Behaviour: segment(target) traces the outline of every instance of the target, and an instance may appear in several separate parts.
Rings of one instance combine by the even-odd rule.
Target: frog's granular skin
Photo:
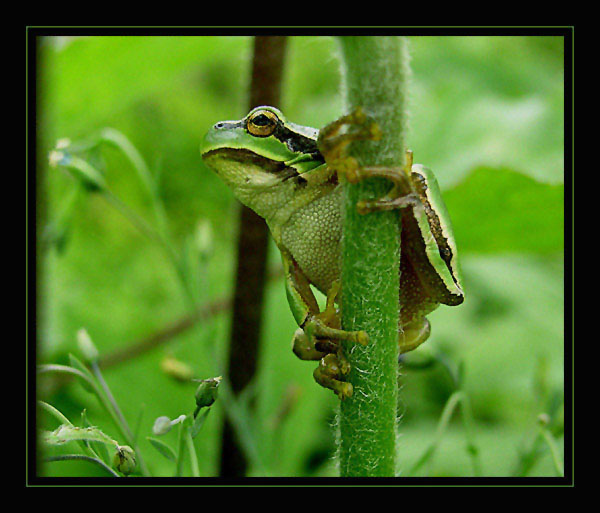
[[[342,232],[341,209],[341,187],[339,186],[328,195],[323,196],[294,212],[281,230],[282,244],[288,250],[310,282],[325,294],[330,290],[332,283],[340,278],[340,248]]]

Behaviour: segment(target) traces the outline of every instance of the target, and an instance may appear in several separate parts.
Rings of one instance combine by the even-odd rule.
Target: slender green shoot
[[[125,136],[116,130],[107,128],[102,131],[100,137],[95,142],[96,147],[102,143],[107,143],[117,148],[127,157],[144,187],[149,195],[152,206],[156,227],[151,225],[128,206],[112,191],[101,172],[83,158],[70,152],[71,148],[78,148],[69,141],[59,141],[55,150],[50,153],[49,158],[51,167],[61,166],[71,173],[87,190],[101,194],[107,202],[126,218],[129,222],[145,236],[159,245],[176,272],[178,281],[190,308],[195,306],[196,300],[187,271],[180,260],[171,239],[164,207],[158,191],[157,185],[144,160],[135,147]]]
[[[97,458],[79,454],[69,454],[67,455],[61,455],[45,457],[44,460],[46,462],[50,462],[76,460],[81,460],[89,462],[94,464],[98,466],[104,470],[112,477],[120,477],[118,473],[116,472],[102,461]]]
[[[88,375],[80,370],[73,367],[55,364],[39,365],[37,371],[39,374],[53,372],[74,375],[83,381],[96,396],[102,406],[109,414],[111,418],[125,440],[136,450],[137,446],[127,425],[122,423],[120,418],[110,401],[97,381],[92,377],[91,373]],[[141,473],[146,476],[150,475],[149,471],[144,461],[138,453],[138,459]]]
[[[188,452],[189,453],[192,472],[192,477],[199,477],[200,475],[198,461],[196,452],[194,444],[191,433],[191,428],[186,426],[185,433],[185,441]]]
[[[557,475],[564,478],[564,468],[558,447],[554,438],[550,432],[546,427],[541,427],[541,436],[549,448],[551,453],[552,459]]]

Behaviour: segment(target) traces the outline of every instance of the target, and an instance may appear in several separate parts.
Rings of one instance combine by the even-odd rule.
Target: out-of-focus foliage
[[[538,432],[536,417],[545,411],[559,418],[563,385],[563,39],[551,37],[411,37],[412,69],[409,143],[417,161],[435,170],[445,194],[462,258],[468,300],[459,308],[442,307],[430,316],[433,337],[402,366],[399,459],[403,471],[408,471],[434,437],[437,419],[454,387],[448,374],[440,364],[419,370],[409,360],[441,352],[453,368],[463,362],[463,388],[471,400],[483,475],[513,475]],[[138,148],[157,180],[176,248],[189,248],[199,226],[212,225],[211,255],[198,266],[197,289],[201,304],[230,294],[234,267],[237,206],[230,192],[201,162],[198,149],[202,135],[216,120],[240,118],[245,114],[252,42],[250,37],[89,37],[70,40],[48,38],[42,43],[39,132],[46,155],[60,138],[86,139],[108,126],[123,132]],[[172,266],[159,247],[144,237],[99,195],[78,190],[75,182],[58,168],[47,168],[45,178],[46,224],[63,227],[60,238],[48,237],[44,252],[39,356],[42,362],[66,363],[68,352],[77,352],[76,332],[85,326],[103,356],[155,332],[186,314],[189,309]],[[257,418],[245,418],[243,404],[237,408],[246,441],[256,449],[254,473],[274,475],[335,475],[332,463],[335,396],[312,382],[313,364],[297,360],[289,349],[294,325],[280,279],[268,283],[259,373],[251,391],[257,399]],[[223,374],[229,317],[221,313],[210,322],[199,323],[164,346],[104,371],[106,378],[130,425],[141,416],[139,445],[154,475],[171,475],[171,466],[147,441],[157,416],[175,417],[194,408],[195,383],[176,381],[160,364],[168,357],[186,363],[198,379]],[[295,122],[320,127],[342,113],[335,41],[324,37],[291,37],[281,109]],[[146,219],[152,220],[152,204],[127,160],[117,151],[107,147],[91,155],[116,195]],[[114,438],[117,434],[109,419],[79,385],[50,389],[51,381],[41,381],[40,396],[73,420],[86,408],[89,420]],[[452,421],[433,458],[419,474],[461,476],[472,472],[460,421]],[[201,475],[216,475],[220,424],[228,398],[226,388],[195,442]],[[95,475],[96,469],[80,462],[47,464],[47,475]],[[529,475],[555,475],[547,448],[529,471]],[[270,267],[280,265],[276,249],[271,246]],[[58,427],[42,415],[46,430]]]

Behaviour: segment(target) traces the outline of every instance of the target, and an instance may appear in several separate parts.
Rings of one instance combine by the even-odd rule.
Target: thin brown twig
[[[264,220],[247,207],[241,207],[237,254],[237,267],[229,351],[229,357],[225,374],[231,385],[233,394],[238,395],[253,380],[257,368],[268,250],[268,229]],[[250,94],[250,109],[262,105],[279,105],[286,49],[287,36],[255,36],[254,45]],[[221,455],[219,477],[238,477],[245,476],[248,463],[234,426],[226,417],[221,440]]]
[[[166,326],[160,330],[138,341],[126,346],[122,349],[118,349],[100,358],[99,364],[101,368],[105,369],[130,360],[159,346],[190,329],[198,322],[207,320],[216,315],[231,308],[231,298],[226,298],[213,301],[199,307],[191,313],[186,315]]]
[[[182,317],[154,333],[128,345],[100,357],[99,362],[100,369],[107,369],[129,361],[166,343],[190,329],[198,322],[207,320],[221,312],[229,310],[232,303],[231,298],[212,301],[202,305],[192,312]],[[39,385],[39,394],[48,397],[54,394],[72,381],[73,377],[65,374],[59,374],[46,377]]]
[[[161,346],[190,329],[199,322],[208,320],[219,313],[230,310],[232,305],[232,298],[222,298],[202,305],[192,312],[183,316],[157,331],[121,348],[100,357],[99,362],[100,369],[108,369],[131,360]],[[47,397],[51,395],[72,381],[71,376],[62,375],[48,375],[40,387],[40,393]],[[268,274],[268,281],[282,277],[282,268]]]

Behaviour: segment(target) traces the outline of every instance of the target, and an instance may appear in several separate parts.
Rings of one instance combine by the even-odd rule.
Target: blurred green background
[[[561,37],[410,37],[411,64],[409,144],[417,161],[435,169],[452,218],[465,276],[467,300],[460,308],[441,307],[430,316],[432,336],[400,369],[399,471],[405,475],[434,438],[440,414],[454,387],[442,364],[416,368],[434,354],[463,372],[463,388],[471,399],[483,476],[515,475],[527,459],[538,433],[537,415],[550,413],[552,430],[562,451],[563,320],[563,41]],[[44,38],[41,48],[39,89],[42,101],[38,125],[44,159],[58,139],[85,140],[107,126],[123,132],[138,149],[158,182],[177,253],[197,265],[192,287],[200,305],[230,296],[234,277],[238,206],[231,193],[202,162],[198,150],[202,136],[215,121],[241,118],[246,114],[252,47],[252,37],[112,37]],[[77,354],[76,331],[85,326],[103,356],[151,335],[186,315],[189,307],[173,267],[157,244],[145,237],[99,195],[80,191],[77,182],[60,168],[47,167],[41,201],[46,203],[40,295],[38,361],[67,363],[69,351]],[[281,277],[268,283],[258,375],[252,388],[258,411],[245,430],[260,455],[250,475],[335,476],[333,423],[338,399],[312,381],[313,363],[301,362],[291,353],[290,341],[296,326],[287,305]],[[193,411],[195,384],[180,382],[164,371],[164,359],[171,356],[191,366],[196,377],[205,378],[224,374],[230,314],[226,311],[194,327],[157,348],[106,370],[105,376],[126,417],[134,425],[141,411],[140,446],[154,476],[172,476],[174,467],[146,442],[156,416],[174,417]],[[328,37],[289,37],[281,110],[296,123],[320,127],[342,114],[339,61],[335,41]],[[120,152],[107,147],[93,156],[114,193],[133,210],[152,222],[152,204],[131,166]],[[85,407],[91,422],[118,440],[118,432],[91,396],[74,382],[65,386],[43,379],[37,393],[76,423]],[[473,474],[460,415],[455,415],[431,460],[416,475],[468,476]],[[223,404],[217,401],[196,444],[201,476],[217,475]],[[84,462],[44,464],[44,475],[101,475],[101,471]],[[541,445],[526,475],[551,476],[556,474],[547,446]],[[197,229],[211,225],[210,247],[202,259],[197,256]],[[281,266],[276,248],[271,243],[269,266],[274,273]],[[54,430],[57,422],[40,413],[43,427]],[[165,442],[176,445],[176,432],[165,435]],[[278,413],[286,404],[290,409],[282,419]]]

